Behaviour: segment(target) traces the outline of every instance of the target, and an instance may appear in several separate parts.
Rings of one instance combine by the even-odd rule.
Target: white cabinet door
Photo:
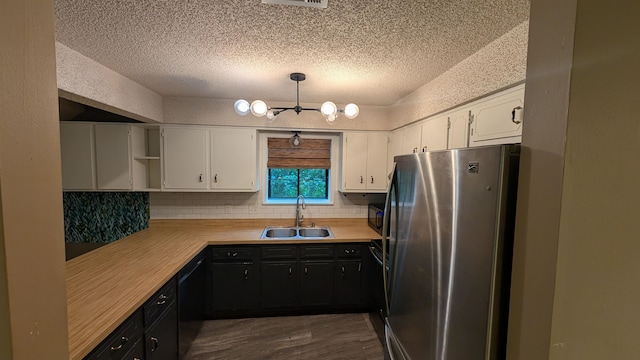
[[[453,113],[449,115],[449,124],[448,149],[453,149],[464,148],[468,147],[469,135],[469,109],[465,109]]]
[[[387,160],[388,132],[370,133],[350,132],[343,135],[343,149],[342,186],[341,191],[346,192],[385,192],[387,185]]]
[[[162,127],[163,147],[163,185],[164,189],[192,189],[199,190],[208,189],[208,173],[207,169],[208,151],[208,129],[185,127]]]
[[[420,125],[415,125],[408,127],[403,130],[403,147],[402,154],[407,154],[416,153],[420,152],[421,146],[421,137],[422,133]]]
[[[520,87],[515,90],[511,89],[478,103],[471,108],[473,119],[470,130],[470,146],[479,146],[493,144],[521,142],[522,126],[521,120],[524,98],[524,87]]]
[[[344,133],[343,146],[344,151],[343,158],[343,191],[362,190],[366,190],[366,185],[367,151],[368,151],[367,144],[368,137],[366,133]]]
[[[448,118],[444,116],[425,121],[422,125],[421,134],[421,151],[423,152],[447,149],[448,135]]]
[[[367,174],[366,181],[366,189],[369,191],[387,191],[387,157],[388,133],[369,133],[367,139],[367,158],[366,165]]]
[[[402,154],[403,140],[403,135],[402,131],[392,131],[389,138],[388,148],[387,173],[389,173],[393,170],[394,157]]]
[[[256,184],[256,133],[255,129],[236,128],[219,128],[210,130],[211,138],[211,177],[210,175],[211,187],[214,190],[237,191],[254,191],[257,189]]]
[[[97,188],[101,190],[130,190],[132,187],[132,181],[130,167],[130,151],[129,146],[130,142],[129,129],[129,125],[123,124],[95,124],[96,163]]]
[[[77,123],[60,123],[60,129],[61,151],[62,177],[62,186],[63,190],[92,190],[96,188],[95,169],[95,161],[93,129],[93,124]]]

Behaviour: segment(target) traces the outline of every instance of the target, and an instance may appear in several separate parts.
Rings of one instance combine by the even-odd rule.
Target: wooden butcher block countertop
[[[316,226],[330,226],[335,238],[318,240],[260,240],[260,235],[266,226],[291,226],[294,219],[259,219],[254,220],[151,220],[149,228],[68,261],[66,265],[67,303],[70,359],[82,359],[125,320],[196,255],[208,245],[237,244],[265,244],[338,242],[368,242],[379,235],[369,228],[366,219],[316,219]]]

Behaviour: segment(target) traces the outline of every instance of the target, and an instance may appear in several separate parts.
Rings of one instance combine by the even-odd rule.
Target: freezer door
[[[499,213],[506,186],[504,172],[507,149],[499,145],[480,148],[443,151],[396,157],[397,199],[393,204],[397,225],[391,228],[391,237],[394,241],[394,252],[388,325],[399,349],[410,359],[456,360],[493,359],[498,355],[492,353],[495,297],[500,286],[494,286],[501,270],[502,217]]]

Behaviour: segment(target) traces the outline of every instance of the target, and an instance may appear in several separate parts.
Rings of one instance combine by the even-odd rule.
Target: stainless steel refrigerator
[[[389,226],[389,245],[383,250],[389,252],[390,271],[385,277],[388,313],[385,326],[388,359],[445,360],[505,359],[506,331],[518,170],[520,145],[499,145],[472,148],[429,152],[395,157],[395,164],[385,206],[385,222],[383,234]]]

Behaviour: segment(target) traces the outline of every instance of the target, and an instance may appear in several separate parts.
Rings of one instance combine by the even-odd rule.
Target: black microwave
[[[379,234],[382,234],[383,221],[384,215],[384,204],[368,204],[368,225]]]

